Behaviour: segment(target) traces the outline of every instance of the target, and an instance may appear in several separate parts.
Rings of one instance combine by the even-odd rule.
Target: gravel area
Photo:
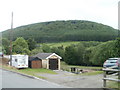
[[[61,85],[62,85],[75,88],[102,88],[103,81],[102,78],[103,80],[103,75],[102,74],[96,75],[84,76],[79,74],[79,75],[69,72],[65,71],[54,71],[58,74],[51,74],[39,73],[36,75],[42,76],[47,78],[47,80],[52,82],[57,83]]]

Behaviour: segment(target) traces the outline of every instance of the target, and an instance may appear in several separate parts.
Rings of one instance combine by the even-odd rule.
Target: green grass
[[[2,65],[2,68],[16,72],[25,74],[34,76],[39,78],[46,79],[45,77],[39,76],[36,74],[43,73],[54,74],[58,74],[57,73],[51,70],[47,69],[30,69],[32,68],[21,69],[19,70],[13,67],[5,65]]]
[[[107,88],[115,88],[116,90],[120,90],[120,83],[112,81],[108,81],[107,84]]]
[[[83,66],[73,65],[69,65],[62,61],[61,62],[61,68],[63,69],[67,69],[67,70],[71,68],[72,67],[74,67],[82,69],[87,69],[98,70],[102,70],[102,67],[97,67],[87,66]]]
[[[103,71],[92,71],[94,72],[83,73],[80,75],[92,75],[103,74]]]
[[[45,44],[51,47],[57,47],[61,46],[66,47],[71,45],[72,44],[77,44],[81,42],[77,41],[72,41],[70,42],[65,42],[53,43],[43,43],[43,46]]]
[[[44,73],[53,74],[57,74],[57,73],[51,70],[47,69],[33,69],[30,68],[26,69],[22,69],[18,71],[24,72],[27,73],[25,72],[38,73]]]
[[[93,70],[93,71],[80,74],[81,75],[93,75],[102,74],[104,72],[100,70],[103,68],[101,67],[96,67],[84,66],[70,65],[66,64],[65,62],[61,61],[61,69],[63,70],[70,71],[71,67],[75,67],[81,69]]]

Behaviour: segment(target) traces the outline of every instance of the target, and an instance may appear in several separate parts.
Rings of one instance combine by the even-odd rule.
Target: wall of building
[[[47,68],[47,60],[42,60],[42,68]]]

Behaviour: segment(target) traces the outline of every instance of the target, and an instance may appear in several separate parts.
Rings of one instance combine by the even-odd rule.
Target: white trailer
[[[18,54],[16,55],[12,55],[12,66],[18,68],[28,68],[28,55],[22,55]]]

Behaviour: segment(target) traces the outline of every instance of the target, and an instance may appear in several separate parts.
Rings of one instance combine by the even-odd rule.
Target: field
[[[61,46],[66,47],[73,44],[77,44],[81,42],[82,41],[73,41],[69,42],[65,42],[53,43],[45,43],[41,44],[44,45],[44,44],[49,46],[52,47],[57,47]]]
[[[69,65],[62,61],[61,62],[61,69],[67,71],[69,71],[70,72],[72,67],[74,67],[78,69],[80,69],[86,72],[87,73],[83,73],[80,75],[93,75],[102,74],[103,73],[102,68],[103,67],[94,67],[90,66],[92,67],[88,66],[81,66],[73,65]]]

